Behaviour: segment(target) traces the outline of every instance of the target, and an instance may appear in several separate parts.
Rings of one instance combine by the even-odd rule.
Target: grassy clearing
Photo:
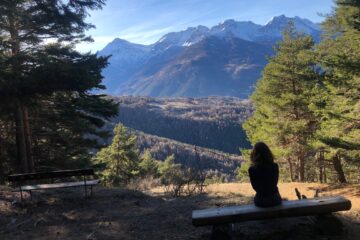
[[[309,198],[313,197],[317,188],[319,191],[319,196],[332,196],[341,195],[351,200],[352,202],[352,210],[360,210],[360,184],[334,185],[314,183],[279,183],[279,190],[282,197],[289,200],[293,200],[297,199],[294,188],[298,188],[301,193],[305,195]],[[255,193],[250,184],[251,183],[226,183],[224,184],[214,184],[207,187],[207,191],[209,194],[222,195],[227,195],[233,193],[239,193],[247,197],[252,197]]]
[[[153,189],[150,193],[146,194],[136,191],[113,188],[96,188],[94,198],[86,200],[82,198],[82,189],[69,189],[36,193],[33,201],[27,203],[25,209],[13,203],[19,196],[6,187],[0,187],[0,238],[5,240],[28,239],[99,239],[103,240],[122,239],[209,239],[211,227],[194,228],[191,223],[191,213],[193,209],[239,204],[246,204],[252,201],[253,192],[250,185],[245,183],[230,183],[228,184],[215,184],[207,187],[207,192],[203,195],[185,198],[173,199],[165,197],[159,189]],[[315,188],[319,188],[323,191],[319,195],[328,195],[341,194],[351,199],[354,207],[350,212],[336,214],[345,226],[345,232],[339,236],[331,236],[320,234],[312,222],[307,218],[296,218],[242,223],[237,225],[237,232],[238,239],[345,239],[355,240],[360,239],[360,230],[359,185],[333,186],[308,183],[299,184],[291,183],[281,183],[279,186],[281,194],[288,199],[296,199],[293,188],[297,187],[304,195],[312,196]]]

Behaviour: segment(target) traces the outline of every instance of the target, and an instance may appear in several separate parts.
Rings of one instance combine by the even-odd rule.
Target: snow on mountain
[[[313,23],[309,20],[298,17],[291,18],[284,16],[286,15],[281,15],[279,16],[273,17],[267,24],[258,29],[257,36],[259,38],[273,38],[271,39],[281,38],[282,34],[282,33],[289,23],[291,21],[292,21],[297,31],[310,35],[315,35],[316,39],[320,33],[320,26],[317,24]]]
[[[210,33],[210,35],[220,37],[227,37],[231,36],[251,41],[258,30],[261,26],[254,23],[250,21],[242,22],[238,22],[234,20],[230,19],[232,20],[227,20],[211,28]]]
[[[155,93],[172,92],[159,88],[164,88],[166,84],[172,82],[165,75],[173,76],[179,84],[179,89],[186,89],[181,84],[188,84],[187,89],[194,88],[193,93],[197,91],[200,80],[205,78],[210,79],[206,72],[206,68],[202,67],[199,73],[194,70],[198,69],[199,60],[205,56],[206,61],[212,62],[221,60],[226,66],[225,71],[218,75],[217,79],[227,79],[231,69],[238,69],[234,72],[242,72],[241,79],[236,77],[233,88],[236,81],[246,82],[249,86],[244,89],[244,91],[248,91],[250,85],[254,83],[260,75],[261,68],[254,68],[250,71],[244,70],[248,59],[232,59],[231,54],[226,55],[222,54],[232,47],[226,44],[243,44],[255,49],[250,50],[253,52],[258,48],[256,44],[265,45],[270,48],[273,44],[281,39],[282,33],[291,20],[294,24],[295,28],[299,31],[313,36],[316,41],[320,39],[320,25],[299,17],[288,18],[284,15],[280,15],[272,18],[267,24],[263,25],[256,24],[250,21],[237,21],[230,19],[210,28],[204,26],[190,27],[182,31],[168,33],[155,43],[150,45],[134,44],[122,39],[116,38],[97,54],[101,56],[112,56],[109,60],[109,65],[103,72],[105,79],[104,83],[107,87],[107,93],[115,94],[126,85],[139,88],[134,90],[139,96],[142,93],[152,93],[155,97]],[[212,43],[218,53],[210,56],[216,56],[216,59],[210,59],[209,55]],[[189,58],[190,55],[184,53],[190,49],[196,53],[195,58]],[[258,66],[263,66],[265,63],[260,61],[259,53],[256,58],[259,63]],[[141,92],[138,82],[141,78],[141,86],[148,89]],[[256,43],[255,45],[242,42],[236,42],[235,39]],[[233,64],[233,61],[243,61],[245,64]],[[216,92],[207,91],[205,88],[201,92],[210,92],[215,95]],[[220,41],[211,40],[207,40],[215,37]],[[244,48],[237,48],[237,50],[245,51]],[[188,64],[184,67],[180,68],[184,63]],[[191,76],[191,83],[187,80]],[[263,60],[267,53],[264,52]],[[221,41],[227,43],[221,45]],[[209,43],[206,45],[202,44],[205,42]]]
[[[320,26],[306,19],[298,17],[291,18],[281,14],[280,16],[274,17],[265,25],[256,24],[250,21],[236,21],[232,19],[227,20],[209,29],[205,26],[191,27],[179,32],[172,32],[165,35],[157,42],[153,45],[158,49],[165,49],[172,46],[181,46],[188,47],[210,36],[214,36],[222,38],[230,37],[234,37],[250,41],[261,41],[266,40],[275,41],[280,39],[283,31],[291,20],[293,22],[297,30],[306,34],[315,35],[316,39],[319,35],[320,31]]]
[[[113,93],[112,89],[116,89],[118,85],[126,81],[139,66],[148,60],[151,56],[150,52],[152,47],[144,45],[131,43],[127,41],[122,39],[116,38],[110,43],[102,50],[97,54],[100,56],[111,56],[109,59],[109,66],[102,72],[105,78],[104,82],[107,87],[107,93]]]
[[[108,55],[112,55],[111,61],[137,61],[148,57],[148,55],[157,54],[160,50],[160,52],[172,47],[188,47],[199,42],[208,37],[213,36],[222,38],[227,37],[234,37],[250,41],[259,41],[266,39],[279,40],[284,29],[291,20],[294,24],[297,30],[317,37],[320,33],[320,25],[299,17],[289,18],[284,15],[280,15],[272,18],[266,25],[262,25],[256,24],[250,21],[236,21],[232,19],[223,22],[211,28],[210,29],[204,26],[190,27],[185,30],[177,32],[171,32],[165,35],[155,43],[150,45],[135,44],[118,38],[116,38],[98,53],[103,56]]]
[[[215,95],[220,96],[233,96],[245,98],[251,93],[251,88],[256,80],[260,78],[261,72],[267,61],[265,56],[272,54],[272,47],[270,46],[233,37],[220,38],[212,36],[188,47],[184,47],[181,52],[169,59],[160,62],[150,61],[146,64],[126,83],[117,89],[117,94],[123,95],[165,97],[173,96],[184,97],[202,97]]]
[[[105,56],[112,55],[111,60],[114,61],[120,61],[125,60],[132,61],[136,61],[143,58],[150,52],[151,48],[150,46],[138,44],[131,43],[125,40],[117,38],[116,38],[97,54],[101,56]]]
[[[199,25],[200,26],[194,27],[190,27],[185,30],[178,32],[172,32],[165,35],[157,42],[154,44],[155,48],[160,49],[166,49],[170,47],[177,46],[190,46],[200,41],[206,37],[208,36],[209,29],[207,27]]]

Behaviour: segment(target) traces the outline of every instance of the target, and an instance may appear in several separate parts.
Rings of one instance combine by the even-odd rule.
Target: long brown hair
[[[250,158],[253,166],[265,165],[269,165],[272,163],[274,163],[274,158],[272,153],[269,147],[263,142],[257,142],[254,146],[250,155]]]

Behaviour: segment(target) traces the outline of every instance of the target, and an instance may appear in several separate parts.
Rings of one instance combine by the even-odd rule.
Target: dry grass
[[[21,208],[18,204],[13,204],[19,197],[8,188],[0,186],[0,240],[42,239],[84,239],[88,240],[133,239],[155,240],[162,239],[196,239],[203,240],[210,239],[211,227],[195,228],[191,223],[191,210],[219,206],[250,203],[254,193],[249,184],[243,183],[228,184],[215,184],[207,187],[207,194],[186,198],[171,199],[161,195],[161,189],[154,189],[146,194],[140,192],[113,188],[96,188],[94,197],[90,199],[84,199],[82,189],[71,189],[52,191],[37,192],[32,202],[28,201],[25,207]],[[337,215],[345,225],[346,232],[340,236],[322,235],[317,232],[315,225],[307,218],[298,218],[284,219],[262,222],[248,222],[239,224],[239,237],[234,239],[250,240],[261,239],[287,239],[338,240],[343,239],[356,240],[360,239],[359,185],[333,186],[308,183],[301,184],[295,183],[282,183],[278,185],[282,196],[291,199],[295,199],[294,187],[296,187],[305,195],[312,196],[316,189],[321,189],[321,195],[335,195],[340,194],[351,199],[354,207],[351,211]]]
[[[341,195],[347,198],[352,201],[352,210],[360,210],[360,184],[334,185],[314,183],[278,183],[279,190],[282,197],[289,200],[293,200],[297,199],[294,189],[298,188],[301,193],[309,198],[313,197],[317,188],[319,191],[319,196],[336,196]],[[251,183],[225,183],[221,184],[215,184],[209,185],[206,189],[207,193],[215,195],[224,196],[231,194],[240,194],[247,197],[252,197],[255,193],[250,184]]]

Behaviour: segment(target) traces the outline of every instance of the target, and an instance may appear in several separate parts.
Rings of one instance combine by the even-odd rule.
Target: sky
[[[167,33],[186,29],[188,27],[192,27],[200,25],[211,27],[227,19],[234,19],[240,21],[252,21],[258,24],[264,25],[274,16],[284,14],[289,17],[297,16],[308,19],[314,22],[321,22],[324,18],[322,15],[330,13],[334,5],[332,0],[107,0],[106,6],[102,10],[92,11],[87,19],[87,21],[95,25],[96,29],[89,30],[87,34],[93,36],[94,43],[82,43],[77,46],[78,50],[84,52],[90,51],[93,52],[100,50],[115,38],[121,38],[134,43],[147,44],[154,43]]]

